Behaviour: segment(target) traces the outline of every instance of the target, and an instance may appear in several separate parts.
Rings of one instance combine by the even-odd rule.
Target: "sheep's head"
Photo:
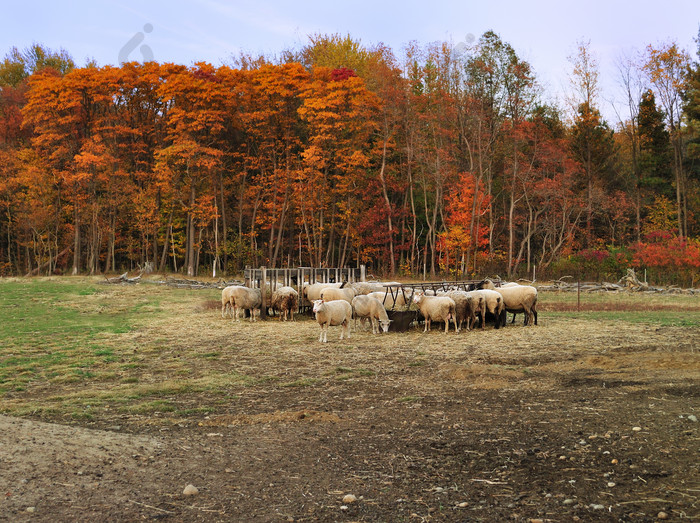
[[[318,299],[320,300],[315,300],[313,303],[313,312],[316,313],[320,310],[324,302],[322,299]]]
[[[492,280],[488,278],[487,278],[483,280],[481,287],[481,289],[487,289],[494,290],[495,286]]]
[[[383,333],[387,333],[389,328],[389,326],[392,320],[379,320],[380,325]]]
[[[413,298],[413,302],[417,304],[419,304],[424,295],[422,292],[418,292],[414,294]]]

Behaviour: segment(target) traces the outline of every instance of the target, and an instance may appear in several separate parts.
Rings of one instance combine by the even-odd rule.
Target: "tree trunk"
[[[194,244],[195,226],[194,221],[193,210],[195,202],[195,188],[193,182],[190,189],[189,209],[187,219],[186,251],[187,261],[187,276],[195,276]]]
[[[80,270],[80,228],[78,207],[77,200],[74,207],[74,234],[73,257],[73,262],[72,275],[77,275]]]
[[[220,170],[219,172],[219,182],[221,199],[220,206],[221,211],[222,231],[222,239],[224,247],[223,252],[223,259],[222,272],[225,271],[228,265],[228,259],[227,222],[225,200],[225,195],[223,181],[223,177]]]
[[[172,210],[169,215],[168,225],[167,225],[164,245],[162,253],[159,267],[159,271],[164,271],[166,266],[168,253],[170,246],[170,240],[172,233],[172,221],[173,215]]]
[[[385,173],[387,149],[387,140],[389,139],[386,120],[385,117],[385,136],[382,153],[382,161],[379,176],[381,183],[383,195],[387,210],[387,220],[389,240],[390,270],[390,275],[393,276],[396,272],[394,248],[394,234],[392,220],[392,209],[390,200],[388,194]]]

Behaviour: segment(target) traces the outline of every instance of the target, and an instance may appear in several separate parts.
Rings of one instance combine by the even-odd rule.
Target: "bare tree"
[[[640,141],[638,125],[639,107],[645,87],[642,68],[641,57],[636,53],[623,53],[616,58],[616,67],[619,75],[618,79],[623,95],[626,114],[621,115],[619,109],[613,105],[618,117],[620,129],[627,135],[630,143],[632,163],[632,169],[635,182],[635,202],[636,220],[635,225],[637,241],[641,240],[641,179],[642,175],[639,163]]]

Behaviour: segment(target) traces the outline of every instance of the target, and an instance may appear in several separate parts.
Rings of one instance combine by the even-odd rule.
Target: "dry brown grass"
[[[304,412],[304,409],[282,409],[264,397],[268,391],[295,393],[311,390],[341,391],[346,388],[395,388],[395,398],[418,398],[439,392],[440,388],[531,390],[555,389],[566,377],[586,368],[619,381],[639,375],[671,373],[684,379],[700,378],[700,354],[695,346],[699,328],[669,328],[651,324],[581,317],[571,318],[549,313],[547,295],[540,296],[540,326],[524,328],[519,322],[504,328],[445,334],[440,328],[424,334],[421,328],[413,328],[407,332],[373,335],[370,330],[354,332],[349,340],[339,341],[340,327],[331,327],[327,344],[318,343],[319,325],[309,317],[299,316],[295,322],[233,320],[220,318],[219,290],[185,290],[147,283],[133,286],[104,285],[97,294],[78,296],[67,305],[83,312],[105,314],[133,312],[133,329],[125,333],[103,333],[97,337],[97,346],[114,354],[110,361],[95,359],[85,378],[64,380],[60,374],[49,381],[35,381],[24,389],[5,396],[4,404],[7,412],[38,412],[50,417],[80,412],[88,405],[91,417],[116,414],[141,415],[166,409],[174,412],[174,418],[183,419],[205,407],[209,413],[224,414],[230,397],[256,397],[258,412]],[[695,301],[675,305],[685,312],[697,315]],[[606,304],[597,298],[596,310],[605,310]],[[559,299],[552,301],[558,309],[568,306]],[[635,309],[642,306],[636,297],[629,302]],[[620,312],[620,297],[616,297],[616,312]]]

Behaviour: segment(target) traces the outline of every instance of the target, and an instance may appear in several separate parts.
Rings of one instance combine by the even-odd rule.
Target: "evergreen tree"
[[[690,191],[689,198],[692,202],[691,207],[697,209],[700,205],[700,30],[697,39],[698,48],[697,53],[697,60],[693,61],[688,68],[686,76],[686,88],[683,94],[683,110],[688,128],[688,136],[686,144],[686,161],[685,168],[689,178]],[[699,234],[697,218],[694,223],[695,229],[690,233]]]
[[[672,151],[670,147],[670,137],[664,123],[665,115],[657,106],[654,94],[650,89],[643,93],[639,106],[638,125],[640,140],[640,164],[642,187],[650,189],[656,195],[662,194],[672,198],[674,191],[672,185],[673,180],[672,171]]]
[[[580,164],[584,172],[587,207],[586,234],[586,242],[589,247],[592,243],[595,216],[600,208],[601,200],[605,190],[611,187],[615,182],[612,168],[615,158],[615,146],[612,131],[597,109],[585,102],[579,105],[571,133],[571,150],[574,157]]]

